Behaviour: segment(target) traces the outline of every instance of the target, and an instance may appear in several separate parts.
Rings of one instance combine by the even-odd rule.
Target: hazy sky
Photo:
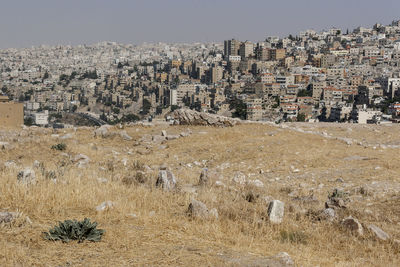
[[[257,41],[262,40],[269,35],[279,35],[296,34],[300,31],[309,28],[320,30],[335,26],[344,29],[352,29],[358,26],[372,26],[376,21],[387,25],[394,19],[400,19],[400,0],[278,0],[274,1],[262,0],[74,0],[0,0],[0,48],[15,47],[26,47],[43,44],[90,44],[102,41],[112,41],[139,44],[143,42],[163,41],[168,42],[220,41],[232,38]]]

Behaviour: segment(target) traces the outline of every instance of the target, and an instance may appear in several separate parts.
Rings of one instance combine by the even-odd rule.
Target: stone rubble
[[[226,117],[205,113],[195,111],[188,109],[179,109],[174,111],[173,115],[174,119],[178,124],[183,125],[195,125],[210,126],[227,127],[231,127],[240,123],[240,120],[238,120]]]

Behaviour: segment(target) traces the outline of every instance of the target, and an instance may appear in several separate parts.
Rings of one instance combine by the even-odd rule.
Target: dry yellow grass
[[[398,158],[399,148],[382,149],[357,145],[347,145],[343,142],[313,134],[296,132],[267,125],[250,124],[227,128],[190,127],[193,132],[190,136],[167,142],[165,148],[138,141],[146,134],[160,135],[162,128],[175,135],[188,128],[180,126],[132,127],[124,129],[134,140],[125,142],[118,136],[110,138],[93,138],[92,129],[84,129],[60,131],[59,134],[72,133],[74,137],[63,141],[68,146],[64,153],[50,148],[61,140],[51,136],[52,132],[32,129],[21,131],[19,137],[11,138],[12,149],[0,150],[0,166],[6,161],[13,160],[18,166],[0,168],[0,211],[18,211],[23,214],[13,223],[0,225],[0,266],[7,266],[209,266],[224,266],[226,257],[271,256],[283,251],[287,252],[298,266],[400,266],[399,247],[395,240],[400,238],[400,197],[396,191],[400,184]],[[368,232],[362,237],[355,236],[341,228],[339,224],[313,220],[301,210],[317,211],[322,209],[329,193],[337,186],[350,192],[352,201],[340,216],[352,215],[365,224],[374,223],[392,236],[390,241],[378,241]],[[98,222],[99,228],[107,230],[100,243],[52,242],[43,239],[41,234],[59,221],[67,219],[82,219],[86,217]],[[339,127],[311,125],[314,131],[326,132],[335,136],[380,143],[394,144],[398,139],[399,126],[374,126],[356,127],[350,132],[343,126]],[[45,178],[39,169],[35,169],[38,182],[34,185],[24,185],[17,182],[17,172],[32,165],[35,160],[43,163],[46,170],[57,172],[57,183]],[[189,218],[185,213],[192,197],[204,202],[209,208],[218,208],[219,220],[203,221]],[[178,191],[166,192],[154,187],[159,165],[168,165],[178,180]],[[281,225],[271,225],[266,221],[267,206],[264,195],[285,202],[285,218]],[[227,187],[210,186],[205,188],[195,187],[196,193],[185,192],[188,185],[196,185],[203,166],[212,170]],[[134,176],[137,169],[135,161],[150,166],[153,170],[147,172],[148,180],[144,183],[127,184],[125,178]],[[249,180],[257,179],[265,183],[263,188],[239,185],[231,181],[236,170],[246,174]],[[89,165],[80,169],[68,157],[81,153],[91,158]],[[114,208],[100,212],[96,211],[96,205],[109,200],[115,203]],[[299,240],[282,240],[281,232],[299,233]],[[317,198],[318,202],[304,203],[293,198],[311,195]],[[251,193],[257,198],[254,202],[247,201],[246,196]],[[297,123],[297,127],[309,130],[310,125]],[[367,159],[344,159],[356,155]],[[97,178],[107,178],[107,183],[100,183]],[[368,192],[358,193],[361,186]],[[343,178],[345,183],[337,182],[337,178]],[[26,222],[26,215],[32,222]]]

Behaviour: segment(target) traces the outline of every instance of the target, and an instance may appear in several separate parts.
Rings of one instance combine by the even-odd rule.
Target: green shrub
[[[59,222],[59,225],[49,230],[49,232],[44,232],[44,238],[53,241],[57,241],[68,242],[72,240],[78,240],[79,244],[85,240],[96,242],[100,241],[102,236],[105,231],[101,229],[96,229],[97,223],[95,222],[91,223],[89,219],[86,218],[82,221],[70,220],[66,220],[63,222]]]
[[[60,144],[53,145],[51,148],[51,149],[56,150],[62,151],[66,150],[66,146],[67,148],[66,144],[62,143],[58,143]]]

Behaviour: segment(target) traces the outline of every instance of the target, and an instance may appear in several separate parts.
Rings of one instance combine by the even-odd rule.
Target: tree
[[[43,77],[43,81],[44,80],[49,78],[49,75],[47,71],[46,71]]]
[[[8,90],[7,86],[4,85],[1,89],[1,90],[3,93],[4,94],[8,94]]]
[[[113,113],[118,114],[120,113],[120,109],[115,107],[114,109],[113,107]]]
[[[69,76],[65,74],[61,74],[59,78],[59,81],[68,81],[69,77]]]
[[[73,71],[70,76],[70,80],[72,80],[77,76],[77,72],[75,71]]]
[[[149,114],[151,108],[151,104],[149,100],[145,99],[143,99],[143,105],[142,109],[141,114],[145,115]]]
[[[100,119],[106,122],[107,122],[107,117],[104,113],[100,115]]]
[[[275,103],[272,107],[272,108],[276,108],[280,106],[280,97],[279,96],[275,96],[274,99],[275,99]]]
[[[297,96],[298,97],[308,97],[306,96],[311,97],[312,95],[312,91],[310,90],[302,89],[298,91]]]
[[[242,100],[238,99],[233,99],[230,103],[230,107],[231,111],[232,109],[236,110],[232,113],[232,117],[237,118],[244,119],[242,120],[246,119],[247,115],[247,106]]]
[[[28,126],[32,126],[34,122],[32,117],[28,117],[24,119],[24,125]]]
[[[73,105],[71,110],[73,111],[71,112],[75,112],[77,110],[77,106],[75,105]]]
[[[179,106],[177,105],[171,105],[171,111],[175,111],[175,110],[179,109]]]
[[[96,79],[98,78],[97,71],[95,70],[91,71],[86,71],[81,77],[81,79]]]
[[[305,119],[306,117],[304,113],[299,113],[297,116],[297,121],[300,122],[305,122]]]
[[[131,114],[124,115],[121,120],[123,122],[134,122],[140,120],[139,116],[138,116],[134,114],[130,113]]]

